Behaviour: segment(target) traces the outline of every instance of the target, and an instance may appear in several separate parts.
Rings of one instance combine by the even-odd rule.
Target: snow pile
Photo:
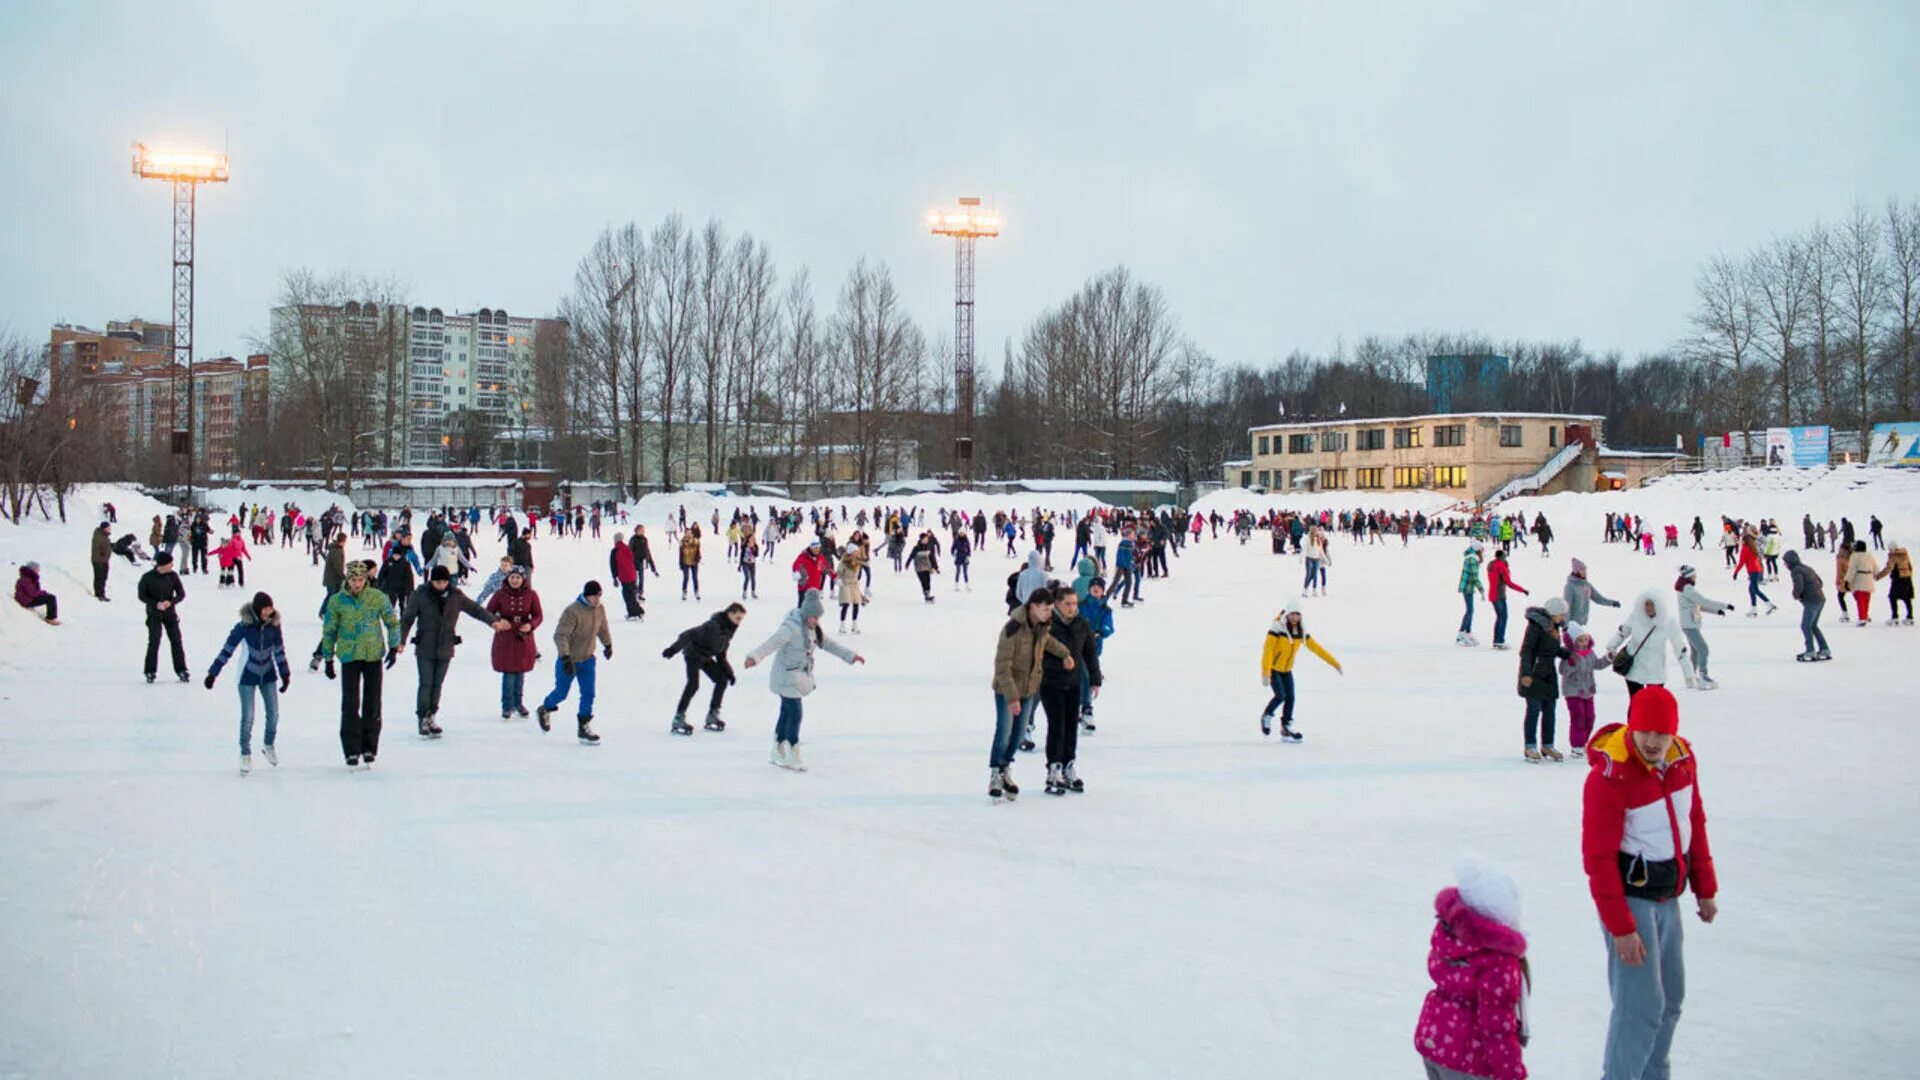
[[[1277,492],[1257,493],[1249,489],[1236,487],[1218,490],[1196,500],[1192,509],[1208,515],[1216,511],[1227,517],[1237,510],[1249,510],[1261,517],[1271,511],[1313,512],[1359,508],[1368,511],[1382,509],[1396,515],[1402,513],[1423,513],[1430,515],[1466,512],[1469,508],[1458,496],[1431,490],[1360,491],[1352,490],[1321,492]]]
[[[1920,541],[1920,470],[1873,467],[1855,464],[1828,469],[1755,469],[1667,475],[1637,490],[1514,497],[1501,504],[1501,512],[1544,512],[1558,529],[1565,514],[1596,521],[1607,511],[1644,515],[1657,526],[1677,524],[1685,534],[1697,514],[1710,531],[1718,529],[1720,515],[1749,520],[1763,518],[1778,520],[1789,548],[1800,546],[1802,516],[1808,514],[1820,525],[1850,517],[1859,535],[1865,539],[1870,515],[1879,515],[1888,536]]]

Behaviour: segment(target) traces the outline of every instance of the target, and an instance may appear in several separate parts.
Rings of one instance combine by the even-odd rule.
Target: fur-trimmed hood
[[[1447,928],[1452,941],[1448,948],[1455,953],[1448,959],[1456,959],[1478,950],[1493,951],[1515,956],[1525,956],[1527,940],[1519,931],[1503,924],[1469,906],[1456,886],[1440,890],[1435,899],[1436,916]]]
[[[251,603],[241,605],[239,612],[239,618],[244,625],[251,626],[261,621],[254,613]],[[281,626],[280,614],[277,608],[264,621],[267,626]]]

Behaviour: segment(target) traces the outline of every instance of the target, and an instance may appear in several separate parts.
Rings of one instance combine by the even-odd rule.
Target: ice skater
[[[703,674],[714,684],[704,726],[707,731],[720,732],[726,730],[720,711],[726,690],[738,680],[726,654],[734,634],[745,618],[746,608],[736,601],[697,626],[684,630],[661,654],[665,658],[683,655],[685,666],[685,682],[670,728],[672,735],[691,736],[694,730],[686,719],[687,710],[698,691]],[[749,531],[746,542],[751,545],[751,535]]]
[[[1261,684],[1271,689],[1272,697],[1261,714],[1260,723],[1263,736],[1271,736],[1271,723],[1276,709],[1280,712],[1282,740],[1288,742],[1301,742],[1304,738],[1293,726],[1294,709],[1297,698],[1293,670],[1302,647],[1311,651],[1339,673],[1344,674],[1343,666],[1304,629],[1303,615],[1297,603],[1288,603],[1266,633],[1261,664]]]
[[[252,771],[251,740],[257,692],[264,721],[263,755],[272,767],[278,764],[275,746],[279,714],[279,696],[285,694],[290,684],[290,670],[285,651],[280,618],[269,594],[260,592],[240,610],[239,617],[204,679],[205,688],[212,690],[223,667],[242,644],[246,650],[238,682],[240,709],[240,771],[243,776]]]
[[[815,689],[814,658],[816,649],[823,650],[851,664],[865,664],[864,657],[831,639],[819,624],[825,609],[819,590],[813,589],[803,594],[797,609],[788,613],[774,633],[746,657],[745,666],[750,669],[767,656],[778,653],[771,672],[770,689],[780,700],[775,742],[770,761],[774,765],[794,771],[806,771],[798,744],[802,715],[802,699]]]

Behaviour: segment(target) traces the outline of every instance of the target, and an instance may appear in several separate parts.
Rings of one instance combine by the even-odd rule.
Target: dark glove
[[[571,659],[562,659],[562,670],[569,676],[575,675],[577,670],[575,661]]]
[[[395,666],[399,654],[397,650],[389,650],[386,655],[384,666],[387,670]]]
[[[329,657],[325,660],[324,673],[327,679],[332,680],[336,679],[337,675],[336,664],[334,658]]]
[[[733,668],[730,663],[724,665],[724,672],[727,683],[731,686],[737,683],[737,677]]]
[[[675,646],[670,646],[663,650],[661,654],[663,658],[667,658],[671,659],[675,654]]]
[[[613,654],[613,650],[611,645],[604,645],[602,650],[603,658],[609,660]]]
[[[280,681],[279,692],[284,695],[287,692],[290,685],[290,674],[283,674]]]
[[[204,682],[205,687],[210,690],[215,686],[215,676],[210,673],[205,677]]]

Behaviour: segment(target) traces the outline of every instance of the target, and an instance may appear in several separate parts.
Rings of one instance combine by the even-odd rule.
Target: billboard
[[[1884,423],[1875,425],[1870,436],[1866,460],[1868,465],[1887,466],[1920,467],[1920,422]]]
[[[1830,460],[1831,437],[1830,428],[1824,425],[1790,427],[1791,441],[1790,462],[1797,467],[1825,467]]]
[[[1790,465],[1792,454],[1792,429],[1784,427],[1773,427],[1766,430],[1766,439],[1765,464],[1769,467]]]

